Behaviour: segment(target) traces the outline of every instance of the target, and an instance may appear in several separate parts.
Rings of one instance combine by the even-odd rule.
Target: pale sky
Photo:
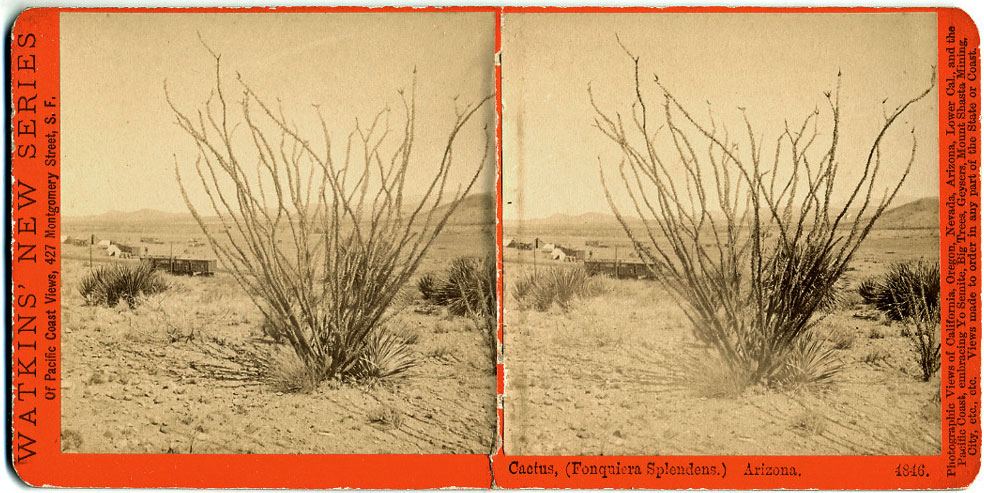
[[[594,114],[586,92],[590,81],[599,105],[607,111],[620,110],[626,115],[633,100],[632,63],[617,44],[615,34],[641,59],[641,78],[652,109],[662,110],[652,75],[655,71],[674,96],[699,116],[707,116],[707,101],[735,137],[746,137],[738,106],[745,107],[754,128],[773,143],[785,119],[798,123],[817,107],[829,129],[830,115],[823,92],[835,87],[838,70],[842,72],[839,182],[846,184],[856,179],[883,120],[882,99],[890,110],[929,87],[931,67],[937,64],[936,14],[675,14],[653,13],[571,14],[522,13],[505,15],[503,31],[503,219],[546,217],[558,213],[611,212],[599,181],[598,158],[614,173],[620,156],[617,147],[592,126]],[[919,143],[913,170],[899,194],[899,199],[938,195],[938,96],[935,89],[894,126],[892,137],[885,142],[884,177],[875,188],[878,195],[898,176],[909,155],[909,129],[913,126]],[[763,154],[772,159],[768,144]]]
[[[420,172],[434,172],[454,121],[455,96],[460,104],[477,102],[494,91],[494,16],[490,13],[328,13],[306,14],[265,13],[215,14],[152,13],[62,13],[60,18],[61,58],[63,209],[65,216],[97,214],[113,210],[130,211],[146,208],[178,212],[187,211],[174,176],[174,155],[190,180],[196,153],[193,140],[177,126],[163,94],[165,78],[175,104],[190,115],[202,108],[214,83],[214,64],[198,36],[223,57],[224,88],[234,107],[241,94],[236,71],[270,104],[280,99],[286,112],[317,149],[324,146],[312,104],[322,106],[340,160],[345,138],[358,117],[364,125],[387,104],[394,112],[391,121],[395,132],[402,118],[398,89],[409,88],[413,71],[417,70],[417,137],[414,147],[417,174],[411,171],[407,188],[419,188]],[[494,130],[494,106],[488,103],[458,138],[449,191],[471,175],[480,161],[486,126]],[[473,191],[493,191],[494,159]],[[397,147],[399,134],[393,133],[389,149]],[[204,196],[198,193],[191,199],[204,206]]]

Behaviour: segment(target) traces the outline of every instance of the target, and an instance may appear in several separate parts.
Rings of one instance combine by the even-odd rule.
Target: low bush
[[[82,278],[79,291],[86,305],[103,305],[111,307],[117,306],[121,301],[132,307],[136,305],[140,296],[150,295],[165,291],[169,286],[160,274],[151,267],[144,264],[135,264],[116,263],[105,265],[91,271]]]
[[[780,385],[794,387],[809,384],[820,384],[830,382],[836,374],[843,370],[845,365],[836,352],[837,348],[836,343],[821,335],[815,330],[809,330],[800,336],[787,353],[784,362],[774,375],[774,381]]]
[[[908,327],[909,338],[913,345],[916,355],[916,361],[920,368],[922,381],[928,381],[939,371],[941,364],[940,325],[940,309],[939,304],[931,308],[924,305],[916,307],[916,313],[903,321],[904,326]]]
[[[481,259],[460,257],[453,260],[443,274],[428,273],[419,279],[417,285],[424,300],[435,305],[446,306],[453,315],[463,316],[474,313],[494,316],[496,309],[496,268],[494,260],[487,258]]]
[[[873,365],[878,365],[888,360],[891,355],[885,348],[872,348],[861,357],[861,362]]]
[[[538,311],[545,311],[555,304],[565,311],[575,299],[592,297],[600,294],[602,289],[597,279],[589,277],[584,268],[580,267],[567,268],[563,267],[555,267],[536,271],[526,271],[514,282],[512,294],[518,303],[521,309],[534,309]]]
[[[371,423],[389,429],[399,429],[403,422],[403,414],[401,410],[395,406],[391,405],[380,404],[367,412],[367,420]]]
[[[420,278],[417,285],[424,300],[433,304],[447,307],[449,314],[470,317],[475,327],[482,335],[489,350],[490,360],[494,369],[497,355],[497,303],[496,299],[497,287],[496,264],[493,258],[482,259],[468,258],[455,258],[443,275],[427,274]]]
[[[317,377],[294,353],[278,352],[273,355],[265,365],[267,370],[266,375],[271,388],[276,392],[291,393],[311,393],[318,387],[319,381]]]
[[[801,433],[808,436],[817,436],[823,434],[827,427],[827,418],[819,412],[811,409],[806,409],[794,416],[791,421],[791,427]]]
[[[916,316],[921,307],[926,307],[930,310],[939,309],[940,278],[940,266],[938,262],[919,260],[893,264],[888,273],[880,278],[867,279],[859,285],[858,291],[865,303],[869,304],[884,312],[891,320],[902,320]]]

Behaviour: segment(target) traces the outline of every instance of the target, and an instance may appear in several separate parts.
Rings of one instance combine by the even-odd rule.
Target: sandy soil
[[[714,397],[684,362],[704,354],[694,340],[683,312],[657,282],[604,279],[605,294],[578,302],[567,313],[556,306],[545,312],[511,309],[509,264],[506,265],[505,359],[506,369],[505,422],[505,452],[516,455],[809,454],[938,454],[940,449],[939,381],[922,382],[910,340],[901,335],[901,327],[861,304],[858,295],[848,295],[839,308],[824,319],[819,329],[844,331],[854,336],[853,344],[837,353],[846,366],[833,383],[790,389],[752,388],[737,397]],[[877,232],[856,258],[846,278],[849,294],[863,277],[882,272],[892,262],[910,257],[935,257],[935,235],[917,232]],[[903,245],[898,242],[904,234],[909,236]]]
[[[62,445],[65,452],[120,453],[489,453],[495,430],[495,379],[481,335],[466,318],[454,318],[438,313],[417,313],[411,304],[392,321],[419,336],[414,348],[420,363],[403,376],[373,385],[325,383],[311,393],[281,393],[252,372],[248,356],[273,344],[260,333],[260,315],[230,277],[221,273],[213,278],[168,277],[173,288],[147,300],[136,309],[83,306],[76,286],[86,267],[81,259],[64,259]]]

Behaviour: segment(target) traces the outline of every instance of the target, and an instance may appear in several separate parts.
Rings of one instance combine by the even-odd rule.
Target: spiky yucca
[[[79,287],[79,291],[86,305],[103,305],[111,307],[117,306],[121,301],[132,307],[136,305],[141,295],[149,295],[165,291],[169,286],[158,272],[148,265],[142,264],[133,265],[118,263],[99,267],[84,275]]]
[[[447,307],[452,314],[460,316],[467,315],[474,311],[482,315],[494,316],[496,305],[496,274],[494,261],[488,258],[482,259],[460,257],[453,260],[449,265],[446,272],[441,275],[430,273],[418,279],[418,287],[424,300],[434,304]]]
[[[585,298],[597,295],[601,290],[598,280],[590,277],[583,267],[578,266],[573,268],[557,267],[541,270],[537,272],[527,271],[520,275],[513,285],[513,296],[519,303],[520,308],[527,309],[531,308],[540,311],[545,311],[555,304],[566,310],[576,298]]]
[[[417,356],[410,348],[408,342],[385,330],[376,330],[367,340],[359,362],[357,374],[363,378],[383,379],[401,374],[417,364]]]
[[[831,381],[844,367],[844,363],[836,353],[836,345],[828,342],[828,337],[822,336],[817,330],[810,330],[799,337],[787,354],[784,362],[777,371],[774,379],[776,383],[786,386],[796,386],[813,383],[825,383]]]
[[[857,289],[864,301],[882,311],[892,320],[903,320],[920,315],[922,311],[939,310],[940,276],[940,263],[924,260],[919,260],[893,264],[886,275],[879,278],[865,279]]]

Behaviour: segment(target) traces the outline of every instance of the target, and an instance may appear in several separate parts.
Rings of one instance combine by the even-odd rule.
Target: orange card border
[[[55,211],[60,205],[58,182],[53,183],[49,197],[48,172],[61,176],[57,136],[51,143],[55,160],[45,163],[50,134],[59,128],[58,21],[60,12],[117,12],[121,9],[38,8],[24,11],[13,26],[11,40],[12,206],[11,297],[11,459],[19,476],[30,485],[93,487],[357,488],[418,489],[448,487],[486,488],[492,485],[509,488],[709,488],[752,489],[767,488],[882,489],[950,488],[970,485],[980,468],[980,421],[968,419],[960,429],[977,439],[978,449],[969,464],[947,477],[948,422],[942,421],[943,453],[936,456],[649,456],[598,457],[510,456],[500,446],[491,457],[484,455],[355,454],[347,455],[281,454],[242,455],[232,454],[173,455],[169,454],[67,454],[60,452],[60,279],[56,274],[49,289],[49,274],[60,271],[60,218]],[[952,72],[947,66],[944,37],[950,26],[969,40],[970,48],[979,47],[979,34],[971,18],[961,10],[952,8],[860,8],[682,7],[667,8],[571,7],[303,7],[259,8],[126,8],[126,12],[335,12],[487,12],[495,14],[496,159],[497,199],[497,252],[498,288],[502,294],[502,106],[501,27],[505,13],[804,13],[936,12],[939,23],[940,149],[952,138],[944,133],[947,97],[944,82]],[[675,475],[566,475],[574,465],[605,465],[674,466]],[[744,476],[740,472],[747,463],[795,466],[798,476]],[[980,199],[978,194],[955,204],[956,212],[973,213],[974,235],[969,236],[980,246]],[[505,423],[502,405],[504,387],[503,366],[500,359],[498,367],[498,438],[501,445]],[[941,206],[941,260],[946,271],[947,253],[955,241],[944,233],[948,210]],[[925,464],[929,476],[894,476],[897,464]],[[517,473],[518,464],[552,466],[559,475]],[[946,197],[946,155],[940,151],[940,198]],[[712,467],[726,475],[693,475],[692,465]],[[968,81],[977,95],[967,100],[980,108],[980,82]],[[966,399],[979,418],[980,391]],[[967,365],[968,375],[980,375],[980,362],[977,357]],[[947,396],[941,371],[941,390],[944,408],[956,402]],[[20,98],[35,102],[36,110],[19,109]],[[500,295],[498,340],[503,341],[502,302]],[[42,236],[51,214],[55,216],[48,240]],[[980,272],[979,256],[966,272]],[[954,287],[952,281],[944,278],[942,290]],[[976,319],[977,341],[980,346],[980,320]],[[980,140],[979,128],[967,134]],[[54,329],[48,330],[48,317],[53,315]],[[53,300],[44,296],[53,288]],[[975,309],[979,313],[979,287]]]

